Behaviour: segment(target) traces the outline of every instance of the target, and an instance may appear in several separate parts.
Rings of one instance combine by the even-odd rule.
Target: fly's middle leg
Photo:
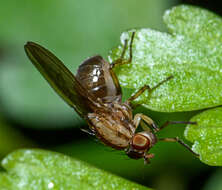
[[[148,92],[150,93],[157,88],[166,82],[173,78],[172,74],[171,76],[168,77],[160,82],[155,86],[152,88],[148,85],[145,85],[141,88],[133,95],[125,102],[129,102],[127,103],[131,104],[131,102],[137,98],[146,90],[150,91]]]

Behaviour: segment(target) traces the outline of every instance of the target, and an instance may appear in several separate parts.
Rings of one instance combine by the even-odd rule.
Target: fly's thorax
[[[131,107],[127,104],[123,103],[115,102],[112,105],[112,110],[111,114],[113,119],[114,120],[119,123],[122,127],[123,128],[129,131],[130,131],[131,134],[134,134],[135,132],[135,127],[133,123],[133,116]]]
[[[156,135],[149,131],[144,131],[142,132],[136,133],[132,138],[130,142],[128,149],[126,149],[126,154],[131,158],[135,159],[144,158],[146,154],[146,153],[157,141]]]
[[[122,120],[126,119],[128,120],[132,120],[133,118],[132,112],[132,108],[127,104],[125,103],[115,102],[111,105],[113,105],[113,111],[119,114],[119,115],[122,119]]]
[[[112,104],[108,110],[100,110],[99,112],[93,113],[89,113],[88,116],[89,123],[96,133],[97,137],[103,141],[106,144],[114,148],[119,149],[124,149],[128,147],[135,130],[135,128],[132,121],[132,113],[130,109],[125,105],[123,105],[116,103],[117,104]]]

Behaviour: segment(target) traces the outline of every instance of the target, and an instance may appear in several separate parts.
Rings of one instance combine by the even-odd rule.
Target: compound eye
[[[146,137],[140,134],[136,134],[133,138],[132,143],[133,148],[139,150],[144,150],[149,148],[150,146],[150,140]]]

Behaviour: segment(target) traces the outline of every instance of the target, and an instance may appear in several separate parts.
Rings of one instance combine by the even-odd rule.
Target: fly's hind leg
[[[113,67],[126,64],[131,63],[133,54],[132,53],[132,47],[133,41],[135,34],[135,32],[133,32],[131,38],[129,48],[129,59],[124,59],[125,54],[126,52],[128,40],[127,39],[125,40],[123,50],[121,55],[119,59],[115,60],[113,61],[115,62],[111,63],[111,68],[115,68]]]

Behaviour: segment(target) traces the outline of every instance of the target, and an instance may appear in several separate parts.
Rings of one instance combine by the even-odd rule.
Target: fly
[[[90,132],[93,134],[105,144],[115,149],[124,150],[129,157],[135,159],[143,158],[145,163],[149,163],[150,158],[154,158],[154,154],[148,153],[149,149],[155,145],[157,141],[178,142],[194,154],[198,156],[197,154],[190,149],[191,148],[178,138],[166,138],[158,139],[155,132],[157,132],[165,127],[169,124],[183,123],[190,124],[196,124],[193,122],[183,122],[177,121],[167,122],[159,128],[151,118],[141,113],[137,114],[133,117],[133,106],[132,101],[139,97],[147,89],[151,94],[151,92],[174,77],[170,76],[158,83],[155,87],[151,88],[147,85],[144,86],[136,92],[126,101],[122,103],[122,94],[119,82],[113,70],[114,67],[131,63],[133,55],[132,54],[132,48],[135,32],[133,32],[129,44],[129,59],[124,58],[128,42],[126,39],[120,58],[116,60],[111,64],[104,60],[101,56],[97,55],[89,58],[80,65],[75,76],[74,76],[56,56],[48,50],[41,46],[33,42],[29,42],[24,46],[26,54],[34,65],[48,82],[51,86],[61,97],[68,104],[88,123]],[[136,130],[140,124],[143,130],[142,132],[136,132]]]

